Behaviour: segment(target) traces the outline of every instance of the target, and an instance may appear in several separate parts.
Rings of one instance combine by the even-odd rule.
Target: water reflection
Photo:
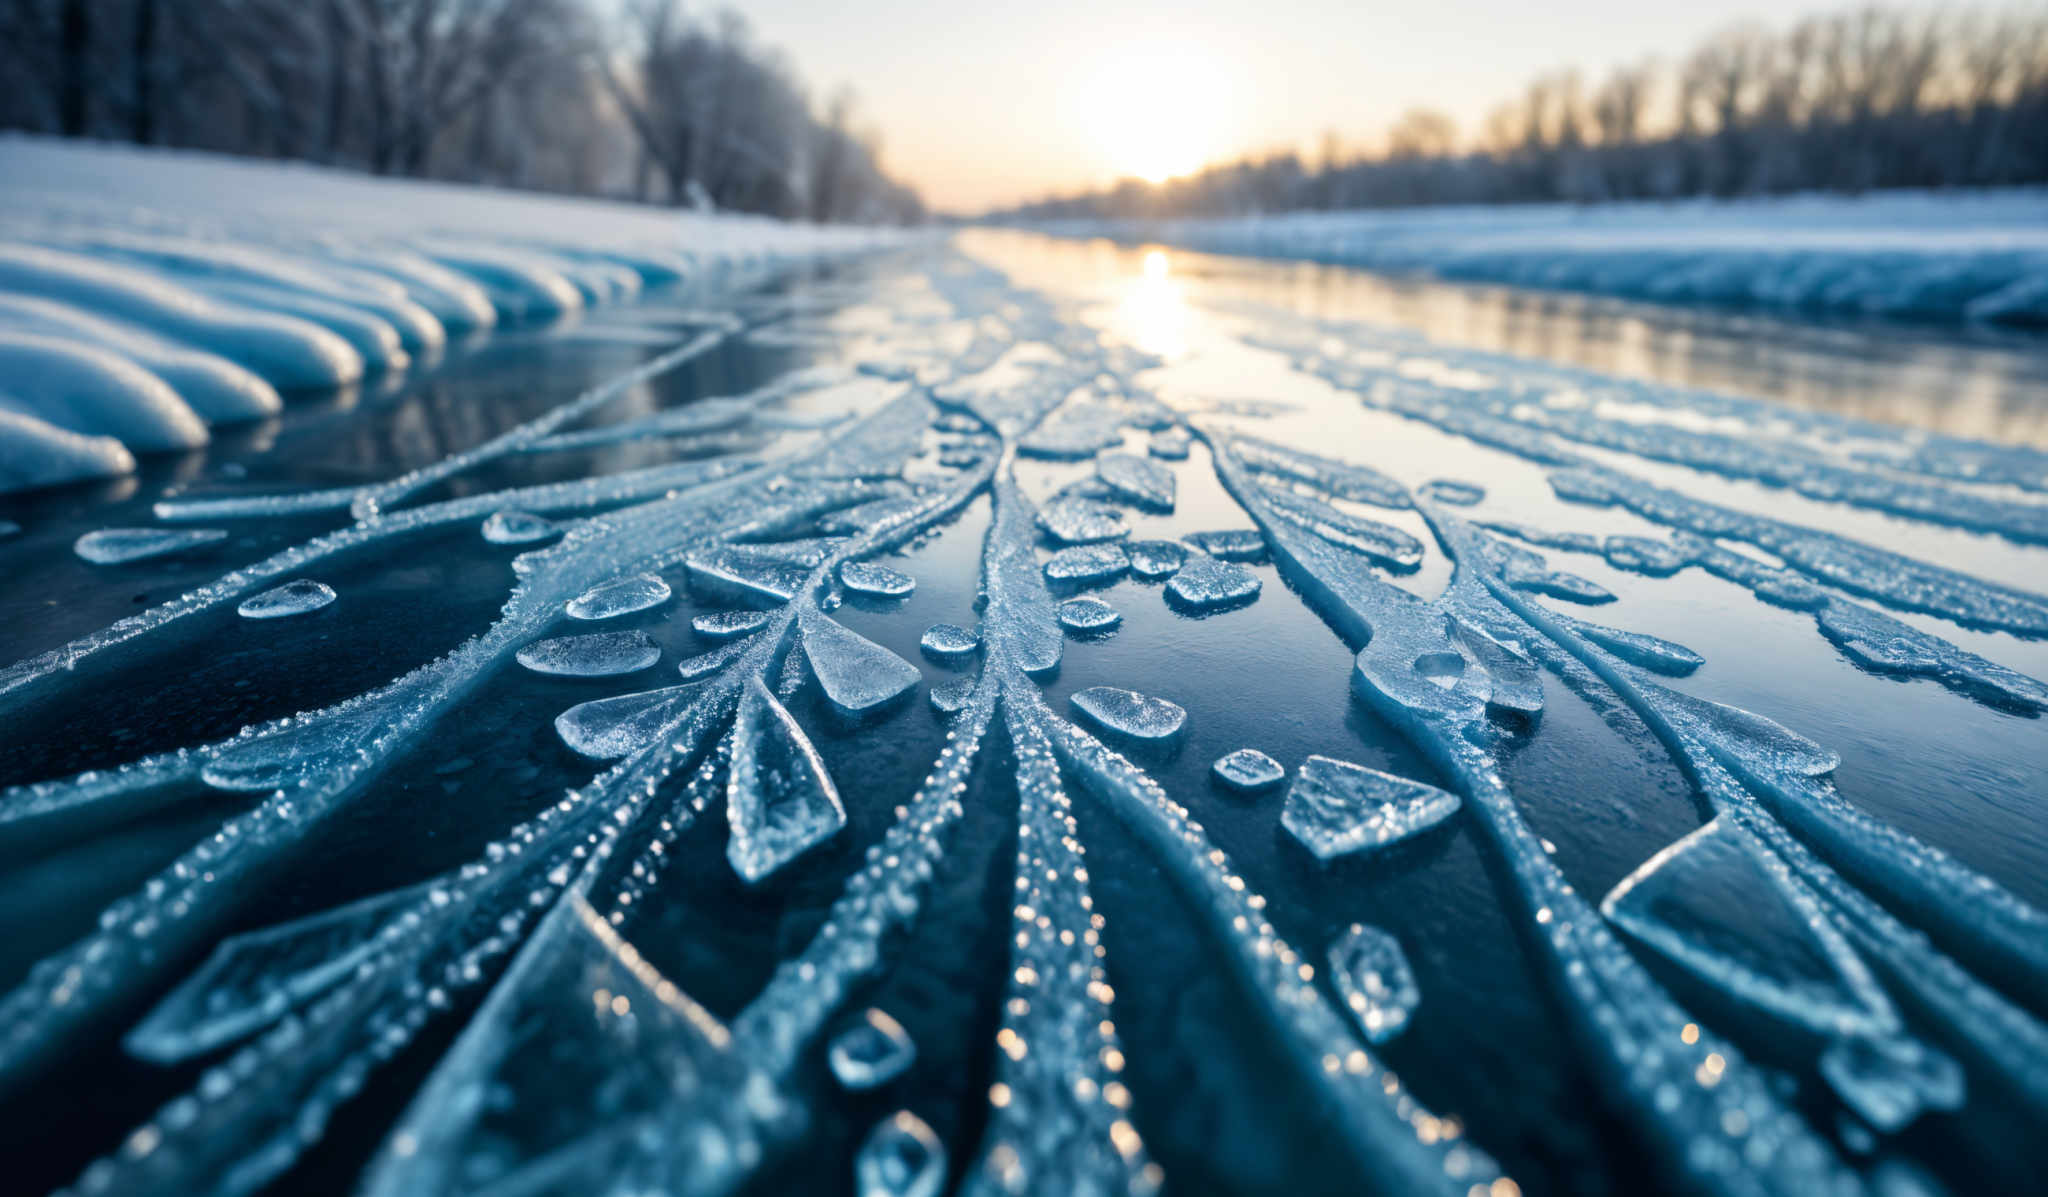
[[[1766,314],[1650,304],[1573,294],[1381,276],[1346,267],[1247,259],[1092,242],[1061,241],[1026,233],[976,230],[962,235],[965,247],[1025,279],[1060,279],[1059,290],[1093,292],[1116,304],[1112,331],[1169,358],[1188,353],[1190,319],[1247,302],[1318,318],[1365,321],[1414,330],[1445,344],[1541,358],[1615,374],[1763,398],[1888,424],[1992,441],[2048,447],[2048,340],[2040,336],[1883,322],[1798,321]]]

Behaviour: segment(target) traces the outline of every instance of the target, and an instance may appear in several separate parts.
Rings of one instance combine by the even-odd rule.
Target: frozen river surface
[[[19,1190],[127,1193],[1460,1193],[2025,1191],[2040,1173],[2048,1090],[2048,353],[2038,339],[1793,323],[1010,234],[975,233],[743,292],[659,293],[549,328],[504,331],[398,383],[315,398],[116,482],[0,499],[0,698],[0,1139]]]

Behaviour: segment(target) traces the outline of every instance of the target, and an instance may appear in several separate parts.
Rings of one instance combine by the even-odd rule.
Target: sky
[[[1447,112],[1470,135],[1491,108],[1542,72],[1573,65],[1592,76],[1647,55],[1675,57],[1725,26],[1748,20],[1785,24],[1805,6],[1745,0],[1197,0],[750,0],[740,7],[761,42],[785,50],[818,97],[850,84],[863,120],[881,132],[885,167],[942,211],[967,212],[1138,176],[1175,174],[1254,151],[1285,146],[1311,150],[1329,128],[1356,142],[1370,142],[1408,108],[1423,104]]]

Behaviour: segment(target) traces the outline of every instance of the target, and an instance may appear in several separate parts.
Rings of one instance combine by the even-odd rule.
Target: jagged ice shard
[[[1353,853],[1384,848],[1437,826],[1460,808],[1458,797],[1428,784],[1388,774],[1352,763],[1312,754],[1302,763],[1288,789],[1281,819],[1282,827],[1323,862]]]
[[[846,822],[846,810],[823,762],[801,728],[759,679],[751,679],[741,700],[733,735],[735,747],[727,791],[727,807],[731,829],[727,856],[735,872],[749,884],[759,883],[809,849],[838,833]]]

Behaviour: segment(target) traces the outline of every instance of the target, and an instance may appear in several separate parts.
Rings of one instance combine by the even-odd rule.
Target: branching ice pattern
[[[2022,452],[1896,437],[1842,421],[1417,344],[1381,330],[1313,325],[1249,337],[1368,405],[1529,459],[1573,503],[1621,507],[1669,530],[1668,538],[1604,537],[1484,517],[1482,488],[1448,479],[1412,489],[1385,472],[1246,431],[1257,405],[1168,406],[1139,381],[1153,362],[987,269],[946,258],[924,276],[950,314],[903,316],[893,350],[619,423],[583,425],[632,389],[736,337],[784,347],[832,346],[830,289],[729,320],[516,429],[419,471],[365,486],[273,496],[164,499],[156,514],[170,524],[330,514],[349,523],[0,674],[0,704],[23,705],[198,613],[267,596],[332,556],[396,551],[420,531],[472,522],[489,542],[525,547],[503,608],[485,632],[419,669],[349,699],[107,770],[0,791],[0,825],[91,808],[135,811],[222,789],[258,796],[0,998],[0,1084],[32,1086],[109,1024],[126,1022],[126,1050],[156,1064],[211,1060],[197,1081],[78,1175],[77,1193],[250,1193],[285,1174],[376,1072],[452,1011],[472,1011],[366,1169],[364,1193],[733,1193],[798,1148],[818,1114],[811,1072],[857,993],[896,966],[971,804],[1016,799],[1007,956],[980,1141],[952,1144],[968,1193],[1152,1194],[1171,1180],[1142,1137],[1108,965],[1114,933],[1093,899],[1083,805],[1128,830],[1182,899],[1216,966],[1250,996],[1255,1026],[1338,1136],[1335,1148],[1374,1189],[1502,1197],[1516,1191],[1483,1141],[1415,1099],[1379,1053],[1429,1001],[1392,935],[1360,925],[1332,944],[1293,947],[1195,812],[1141,765],[1145,743],[1175,737],[1189,712],[1165,698],[1102,686],[1073,695],[1073,723],[1045,700],[1068,636],[1106,635],[1119,613],[1071,591],[1135,572],[1186,613],[1226,613],[1261,596],[1248,561],[1266,558],[1355,653],[1354,692],[1434,764],[1449,789],[1315,756],[1292,773],[1282,826],[1319,858],[1360,861],[1444,825],[1469,828],[1498,866],[1503,900],[1609,1107],[1673,1185],[1713,1194],[1857,1193],[1873,1175],[1726,1032],[1660,981],[1671,972],[1807,1032],[1838,1105],[1884,1136],[1964,1100],[1962,1061],[2033,1118],[2048,1116],[2048,919],[1986,877],[1858,810],[1833,789],[1834,754],[1767,719],[1674,689],[1703,660],[1684,645],[1556,610],[1614,597],[1537,552],[1598,553],[1616,568],[1659,578],[1695,568],[1800,612],[1861,668],[1933,679],[1973,699],[2021,711],[2048,711],[2048,687],[1876,608],[2031,636],[2048,635],[2048,600],[1840,536],[1696,499],[1614,463],[1642,457],[2029,544],[2047,540],[2048,470]],[[666,885],[676,843],[723,804],[730,868],[757,887],[840,835],[870,795],[833,777],[791,704],[810,685],[844,721],[896,719],[923,672],[834,618],[845,602],[901,599],[917,579],[873,559],[942,533],[985,499],[978,627],[933,626],[922,651],[973,671],[929,692],[947,722],[943,748],[802,947],[728,1020],[696,1001],[635,946],[641,909]],[[514,661],[549,673],[645,668],[652,640],[597,644],[606,620],[668,603],[672,580],[730,609],[696,616],[696,632],[727,643],[680,663],[680,682],[576,704],[554,722],[564,742],[604,768],[443,875],[291,923],[222,938],[254,893]],[[1508,781],[1503,759],[1545,709],[1545,675],[1648,729],[1710,816],[1601,899],[1575,890]],[[629,442],[665,445],[678,460],[634,471],[413,504],[429,487],[501,459]],[[1197,448],[1251,527],[1132,543],[1124,511],[1171,511]],[[875,1127],[860,1168],[942,1170],[945,1144],[907,1110]],[[1800,973],[1716,930],[1715,893],[1733,895],[1815,965]],[[1036,501],[1019,480],[1018,459],[1093,463],[1093,476]],[[1219,779],[1244,793],[1277,787],[1287,767],[1249,749],[1217,762]],[[798,395],[865,405],[841,422],[782,410]],[[1433,599],[1404,586],[1436,550],[1451,579]],[[900,1025],[874,1011],[902,1064],[915,1055]],[[1671,427],[1688,414],[1743,433]]]

